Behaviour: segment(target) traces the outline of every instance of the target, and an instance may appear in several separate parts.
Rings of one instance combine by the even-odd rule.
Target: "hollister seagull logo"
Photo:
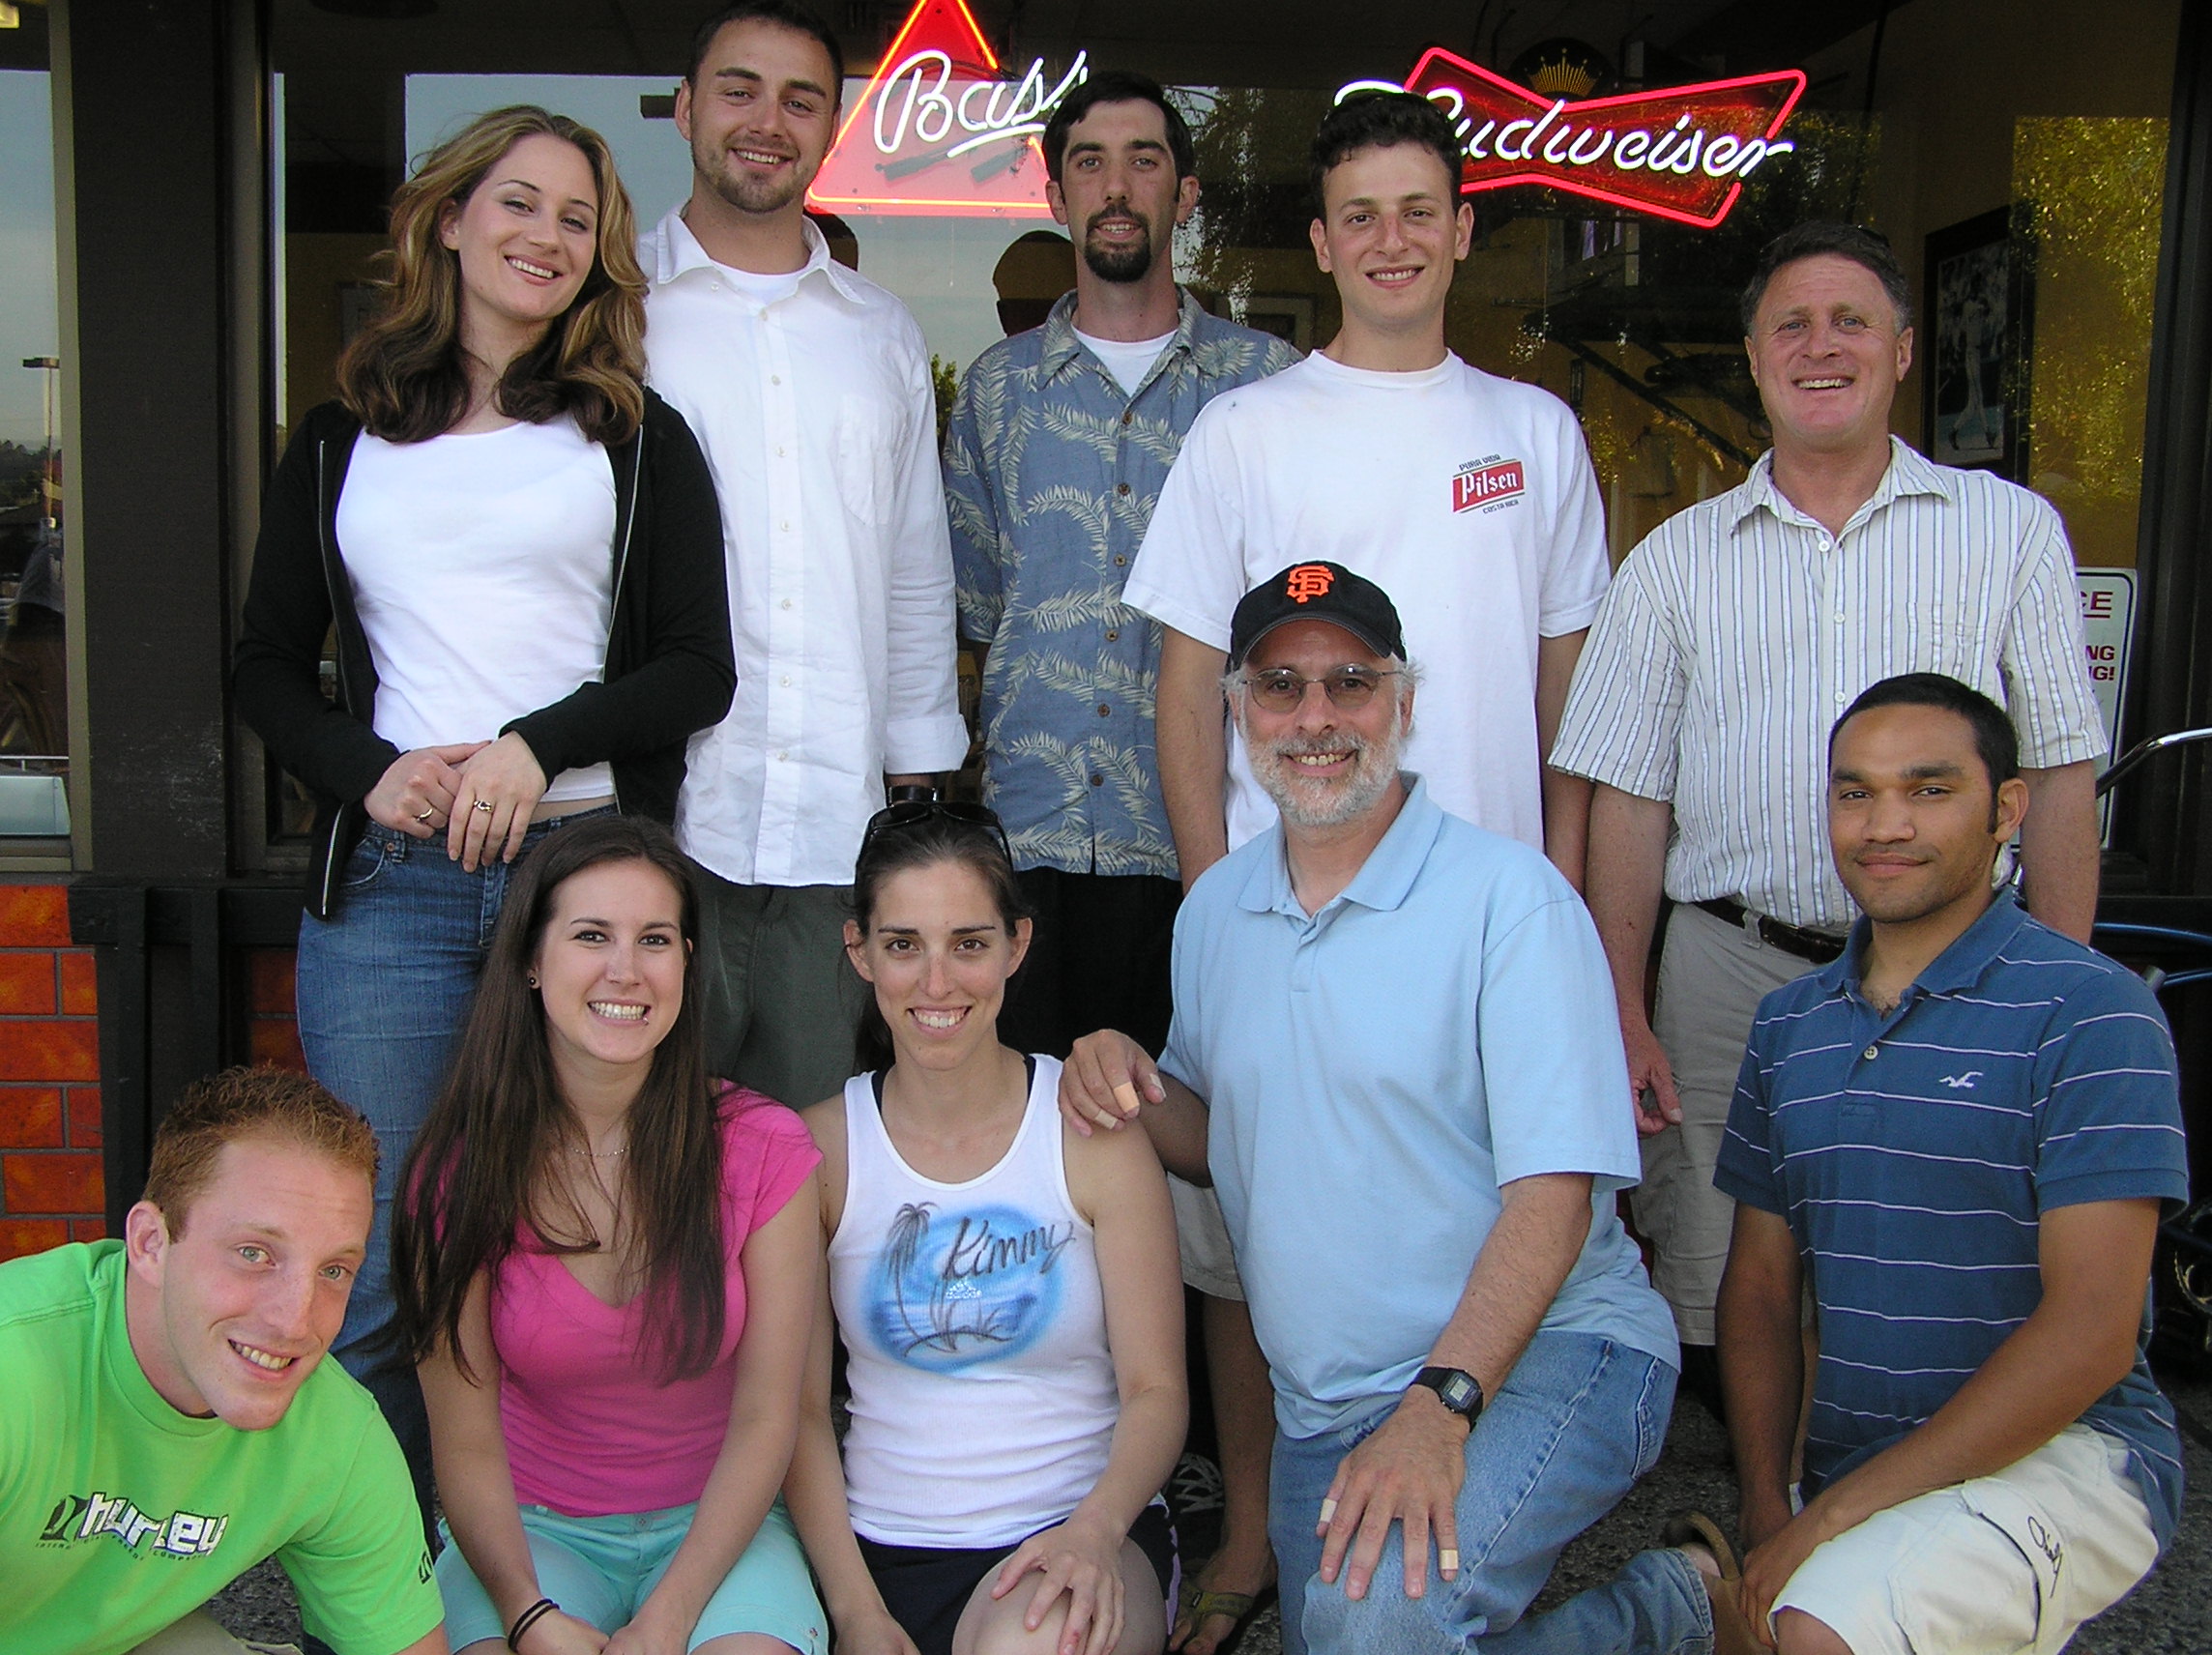
[[[1461,186],[1464,193],[1519,186],[1548,187],[1704,228],[1719,224],[1737,200],[1744,182],[1766,159],[1795,148],[1778,135],[1807,84],[1804,73],[1792,70],[1579,102],[1546,98],[1438,46],[1422,56],[1402,87],[1435,102],[1451,117],[1466,148]],[[1400,88],[1387,81],[1355,81],[1339,90],[1338,102],[1357,90]]]
[[[1017,79],[1003,69],[963,0],[921,0],[911,13],[844,123],[808,196],[809,206],[828,213],[1050,218],[1044,197],[1045,168],[1035,140],[1061,101],[1088,75],[1087,55],[1081,51],[1058,80],[1049,79],[1039,58]]]
[[[1452,479],[1452,511],[1457,513],[1507,501],[1523,494],[1525,490],[1525,466],[1518,458],[1489,462],[1471,462],[1462,467]]]

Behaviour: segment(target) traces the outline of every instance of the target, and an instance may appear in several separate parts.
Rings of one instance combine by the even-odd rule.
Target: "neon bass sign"
[[[1795,148],[1778,133],[1806,88],[1805,73],[1792,70],[1580,102],[1543,97],[1440,47],[1425,52],[1404,83],[1357,80],[1338,90],[1337,102],[1362,89],[1407,90],[1430,99],[1451,117],[1466,148],[1463,194],[1522,185],[1554,189],[1699,227],[1719,225],[1740,195],[1744,181],[1768,159]]]
[[[1058,81],[1049,80],[1040,58],[1017,80],[1004,73],[964,0],[920,0],[906,20],[840,131],[809,194],[809,204],[822,212],[1049,218],[1043,192],[1045,171],[1035,141],[1063,97],[1088,76],[1087,54],[1081,51]]]

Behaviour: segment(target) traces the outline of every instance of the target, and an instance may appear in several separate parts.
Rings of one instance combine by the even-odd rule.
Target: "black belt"
[[[1831,963],[1843,954],[1845,939],[1786,924],[1762,914],[1757,916],[1756,934],[1766,944],[1819,965]],[[1693,905],[1735,928],[1744,930],[1752,915],[1741,905],[1727,897],[1699,901]]]

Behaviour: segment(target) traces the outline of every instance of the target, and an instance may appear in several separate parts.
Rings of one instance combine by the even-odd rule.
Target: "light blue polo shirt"
[[[1679,1359],[1674,1323],[1616,1216],[1615,1192],[1638,1181],[1640,1163],[1611,975],[1584,903],[1540,853],[1444,813],[1410,774],[1411,798],[1347,890],[1310,917],[1294,895],[1277,825],[1208,870],[1184,901],[1175,928],[1173,1030],[1161,1064],[1210,1104],[1208,1158],[1286,1434],[1302,1439],[1354,1422],[1405,1390],[1457,1306],[1474,1261],[1500,1210],[1499,1185],[1547,1172],[1593,1175],[1591,1234],[1541,1326],[1610,1337],[1675,1367]]]

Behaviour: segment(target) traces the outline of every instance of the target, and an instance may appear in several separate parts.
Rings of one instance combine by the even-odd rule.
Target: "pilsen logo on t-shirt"
[[[1504,505],[1524,494],[1526,485],[1525,467],[1521,459],[1494,458],[1465,462],[1451,479],[1452,509],[1454,513]]]

